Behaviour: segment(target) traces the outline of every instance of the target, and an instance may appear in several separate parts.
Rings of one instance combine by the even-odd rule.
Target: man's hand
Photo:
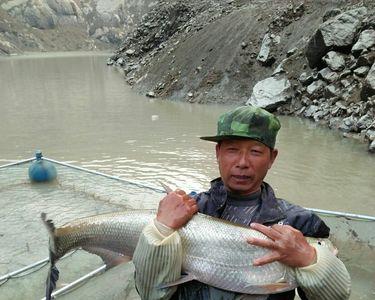
[[[178,229],[185,225],[193,216],[198,210],[198,208],[195,199],[189,197],[184,191],[180,190],[175,190],[177,191],[171,192],[160,201],[157,216],[157,221],[173,229]]]
[[[248,243],[254,245],[264,247],[270,249],[270,253],[253,261],[253,265],[258,266],[277,261],[291,267],[306,267],[316,262],[316,253],[315,248],[311,246],[301,232],[294,228],[288,225],[282,225],[276,224],[270,227],[255,223],[250,224],[251,228],[261,232],[271,239],[267,240],[252,238],[248,239]]]

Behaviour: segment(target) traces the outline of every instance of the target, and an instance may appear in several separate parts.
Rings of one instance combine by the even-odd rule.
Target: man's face
[[[258,141],[247,139],[249,140],[225,140],[216,145],[216,155],[219,166],[220,175],[227,189],[233,193],[241,195],[248,195],[259,190],[262,182],[267,173],[268,169],[270,169],[277,155],[277,149],[269,150],[271,149]]]

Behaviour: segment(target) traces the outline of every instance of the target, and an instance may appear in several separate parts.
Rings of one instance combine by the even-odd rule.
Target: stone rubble
[[[316,35],[323,30],[325,42],[319,53],[320,60],[317,60],[318,56],[314,57],[312,73],[302,72],[296,81],[297,85],[294,90],[296,99],[292,104],[285,104],[278,107],[278,112],[283,114],[303,116],[342,132],[344,136],[356,137],[368,143],[370,153],[375,152],[374,142],[375,138],[375,84],[375,66],[374,62],[375,50],[373,29],[364,29],[360,20],[365,20],[367,11],[362,7],[342,13],[336,14],[321,25],[313,39],[317,39]],[[311,64],[311,43],[306,46],[306,58]],[[346,36],[338,41],[334,36]],[[345,29],[345,35],[339,35],[340,31]],[[346,47],[340,49],[338,45]],[[314,76],[316,71],[319,76]],[[338,47],[328,47],[333,45]]]
[[[133,58],[125,57],[127,64],[134,64],[134,61],[143,60],[143,65],[147,64],[162,50],[167,47],[168,41],[172,39],[174,35],[178,35],[180,40],[185,35],[189,34],[193,31],[200,31],[204,26],[229,13],[234,6],[233,1],[224,1],[224,4],[213,0],[207,1],[192,1],[188,2],[182,1],[158,1],[160,3],[143,16],[138,26],[131,36],[126,37],[121,46],[111,58],[109,65],[124,57],[124,53],[128,55],[130,50]],[[172,46],[167,53],[171,55],[174,51],[174,49]],[[241,47],[246,48],[247,44],[243,43]],[[175,46],[180,42],[177,39]],[[128,80],[129,85],[134,83]],[[197,71],[202,69],[198,66]]]
[[[244,40],[233,46],[245,59],[240,66],[233,64],[236,69],[229,70],[225,73],[206,63],[217,53],[215,48],[210,48],[207,55],[192,67],[194,75],[203,77],[199,86],[186,86],[183,68],[174,63],[181,59],[179,48],[181,41],[188,39],[195,33],[235,12],[241,5],[234,1],[180,1],[162,1],[145,15],[132,35],[127,37],[108,63],[122,67],[128,84],[135,85],[146,78],[151,78],[145,70],[167,56],[171,59],[168,74],[154,78],[145,91],[149,97],[167,97],[171,90],[177,98],[190,102],[203,102],[207,94],[213,93],[218,86],[242,74],[241,68],[250,70],[269,70],[267,75],[253,85],[244,102],[249,105],[256,105],[281,114],[305,117],[339,131],[346,137],[355,137],[369,144],[369,152],[374,152],[375,128],[375,47],[374,38],[375,26],[374,7],[355,6],[328,10],[310,36],[305,36],[297,43],[285,45],[283,40],[293,33],[288,28],[309,12],[304,3],[287,5],[285,9],[277,11],[263,34],[258,36],[258,45],[252,40]],[[257,21],[262,22],[266,16],[258,15]],[[277,67],[272,66],[277,61]]]
[[[299,53],[295,49],[293,54],[287,54],[287,59],[274,70],[274,76],[280,76],[280,70],[283,71],[282,83],[274,77],[267,78],[259,82],[254,86],[252,94],[246,104],[260,106],[269,110],[275,110],[281,114],[301,116],[326,125],[330,128],[338,130],[346,137],[355,137],[369,144],[368,152],[375,153],[375,66],[374,59],[375,55],[374,32],[375,24],[370,28],[362,22],[367,18],[368,10],[362,6],[345,12],[338,11],[328,12],[325,16],[326,21],[320,26],[307,45],[305,51],[306,59],[312,67],[310,71],[301,70],[301,74],[288,74],[288,60]]]

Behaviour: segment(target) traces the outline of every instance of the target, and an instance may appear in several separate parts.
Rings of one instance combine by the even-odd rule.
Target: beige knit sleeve
[[[135,268],[135,284],[142,300],[170,299],[177,287],[162,288],[158,287],[162,284],[173,282],[181,277],[182,251],[180,237],[176,231],[167,236],[162,235],[155,226],[154,222],[150,222],[144,229],[141,235],[134,253],[133,260]]]
[[[317,261],[315,264],[302,268],[297,268],[296,273],[297,281],[305,293],[309,300],[334,300],[349,299],[351,288],[351,283],[350,276],[343,262],[336,257],[328,248],[315,244],[312,246],[314,246],[317,252]]]

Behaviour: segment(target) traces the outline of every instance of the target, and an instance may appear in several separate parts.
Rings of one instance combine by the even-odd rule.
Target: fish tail
[[[47,217],[45,213],[41,213],[41,218],[48,231],[49,235],[49,249],[50,267],[46,281],[46,300],[51,300],[51,295],[53,291],[56,287],[56,283],[59,278],[59,272],[56,266],[55,265],[57,259],[56,252],[56,240],[55,231],[56,229],[52,221],[52,220],[47,219]]]

